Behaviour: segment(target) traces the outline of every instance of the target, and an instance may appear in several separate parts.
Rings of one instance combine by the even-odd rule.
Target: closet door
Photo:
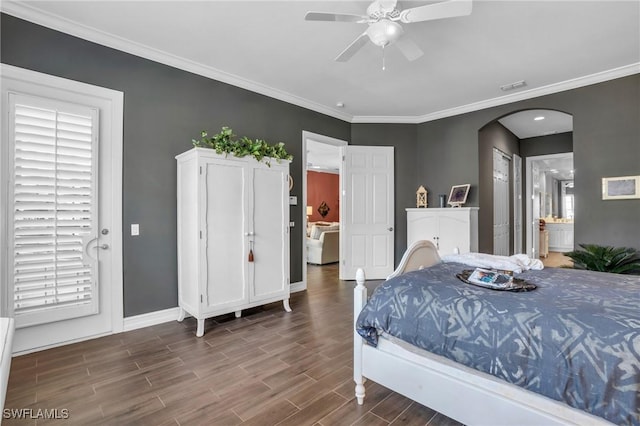
[[[205,283],[203,292],[206,306],[205,310],[210,312],[239,306],[249,301],[246,289],[247,275],[247,259],[248,251],[246,235],[248,228],[248,206],[247,181],[249,170],[244,162],[223,160],[208,160],[204,165],[205,184],[202,196],[206,198],[199,204],[205,208],[203,213],[205,234],[201,242],[205,255],[201,266]]]
[[[284,292],[288,285],[289,265],[289,233],[288,227],[289,217],[288,194],[288,167],[272,163],[270,168],[264,164],[257,164],[253,172],[252,185],[252,225],[249,241],[253,254],[254,261],[250,264],[249,272],[251,276],[250,297],[251,302],[276,297]]]

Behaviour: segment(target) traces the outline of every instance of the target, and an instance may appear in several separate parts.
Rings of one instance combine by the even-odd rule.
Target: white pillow
[[[312,239],[316,239],[316,240],[320,238],[320,236],[324,230],[325,226],[321,226],[317,225],[313,224],[315,225],[312,225],[310,233],[310,238]]]

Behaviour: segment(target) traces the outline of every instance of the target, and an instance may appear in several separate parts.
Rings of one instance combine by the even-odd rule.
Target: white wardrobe
[[[269,160],[270,165],[248,157],[241,158],[216,154],[214,150],[205,148],[194,148],[177,156],[178,301],[180,310],[179,321],[188,313],[197,319],[197,337],[204,335],[204,319],[232,312],[239,318],[243,309],[282,300],[285,310],[289,311],[289,216],[288,193],[289,161]]]
[[[435,244],[441,256],[456,253],[478,252],[478,207],[461,207],[459,208],[407,208],[407,246],[418,240],[430,240]]]

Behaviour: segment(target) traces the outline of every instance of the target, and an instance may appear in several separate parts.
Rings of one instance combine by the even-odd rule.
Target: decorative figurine
[[[427,190],[421,185],[418,189],[416,193],[417,199],[416,197],[417,201],[416,203],[418,208],[422,208],[420,207],[426,208],[427,206]]]

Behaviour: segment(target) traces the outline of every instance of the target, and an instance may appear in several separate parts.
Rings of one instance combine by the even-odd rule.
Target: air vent
[[[526,82],[524,80],[520,80],[522,81],[519,81],[501,86],[499,88],[503,91],[508,91],[512,90],[526,86]]]

